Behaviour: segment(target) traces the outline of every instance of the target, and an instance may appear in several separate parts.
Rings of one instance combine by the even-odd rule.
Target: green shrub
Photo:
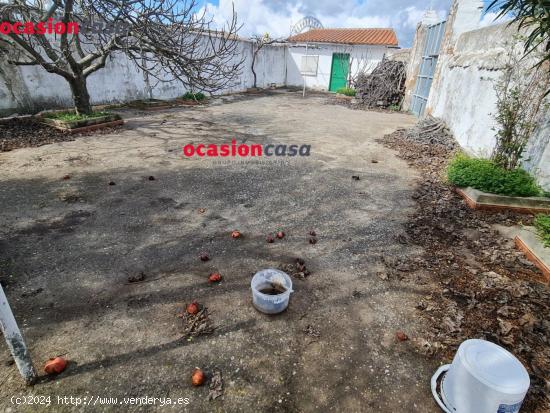
[[[207,97],[201,92],[197,92],[195,93],[187,91],[183,96],[183,99],[187,99],[200,101],[205,99]]]
[[[69,111],[65,112],[57,112],[45,114],[44,117],[57,120],[69,122],[82,120],[91,119],[99,117],[111,115],[111,113],[105,112],[93,112],[90,114],[78,114],[73,111]]]
[[[472,187],[482,191],[496,194],[527,197],[528,196],[540,196],[543,194],[541,189],[536,183],[533,177],[524,170],[519,168],[508,170],[496,165],[493,161],[485,159],[470,158],[460,154],[455,157],[451,162],[447,171],[448,180],[453,184],[459,187]]]
[[[356,94],[356,93],[355,89],[348,87],[343,87],[335,91],[339,94],[342,94],[348,96],[355,96]]]
[[[538,215],[535,219],[534,223],[538,233],[542,240],[545,247],[550,247],[550,215]]]

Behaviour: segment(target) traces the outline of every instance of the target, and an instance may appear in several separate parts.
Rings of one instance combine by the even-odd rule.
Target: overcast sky
[[[240,32],[242,36],[269,33],[271,37],[288,37],[291,25],[297,22],[303,17],[309,15],[317,17],[322,23],[324,27],[389,27],[396,30],[401,47],[410,47],[413,39],[416,26],[421,19],[426,9],[431,6],[442,19],[447,15],[451,0],[303,0],[299,1],[279,0],[200,0],[219,25],[230,18],[233,4],[237,13],[238,20],[243,26]],[[494,16],[486,15],[482,23],[487,24],[492,22]]]

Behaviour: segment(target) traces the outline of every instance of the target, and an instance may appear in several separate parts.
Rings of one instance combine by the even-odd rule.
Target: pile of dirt
[[[411,130],[400,130],[383,138],[383,143],[399,152],[399,156],[421,171],[423,179],[413,196],[418,206],[407,226],[407,233],[400,242],[415,244],[423,248],[424,255],[411,259],[388,260],[389,275],[430,287],[430,294],[417,304],[417,309],[432,327],[424,337],[413,337],[412,342],[422,354],[451,360],[461,342],[470,338],[483,338],[505,347],[522,361],[531,375],[531,386],[522,411],[533,412],[550,411],[547,379],[550,375],[550,292],[540,272],[515,249],[512,241],[505,238],[493,228],[493,224],[512,225],[520,223],[529,224],[534,217],[512,213],[490,213],[469,209],[443,178],[446,164],[458,146],[443,125],[433,119],[427,119]]]
[[[356,104],[361,106],[386,108],[393,107],[400,107],[405,91],[406,65],[402,62],[383,59],[370,74],[360,74],[354,82],[356,91]]]
[[[30,117],[10,118],[0,120],[0,152],[7,152],[15,149],[27,147],[37,147],[56,142],[73,141],[76,137],[94,134],[108,133],[112,132],[113,128],[102,129],[76,134],[71,134],[67,132],[59,130],[43,124],[34,118]]]

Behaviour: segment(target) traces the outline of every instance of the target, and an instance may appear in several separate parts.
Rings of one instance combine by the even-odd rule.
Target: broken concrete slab
[[[505,211],[512,211],[520,213],[550,213],[550,198],[538,197],[518,197],[499,195],[484,192],[470,187],[466,188],[460,188],[456,187],[455,191],[464,198],[465,202],[470,208],[480,210]]]

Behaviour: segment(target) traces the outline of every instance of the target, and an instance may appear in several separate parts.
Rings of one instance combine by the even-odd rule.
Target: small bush
[[[545,247],[550,247],[550,215],[538,215],[535,219],[534,224],[540,237],[541,237],[543,243]]]
[[[111,115],[111,113],[105,112],[94,112],[90,114],[78,114],[73,111],[69,111],[65,112],[57,112],[45,114],[44,117],[57,120],[69,122],[82,120],[91,119],[99,117]]]
[[[355,96],[356,94],[356,93],[355,89],[348,87],[343,87],[335,91],[339,94],[342,94],[348,96]]]
[[[191,92],[187,92],[183,95],[183,99],[187,99],[201,101],[205,99],[207,97],[201,92],[197,92],[195,93]]]
[[[463,155],[457,155],[451,162],[447,171],[448,180],[453,184],[459,187],[471,187],[486,192],[504,195],[525,197],[530,196],[540,196],[543,194],[541,189],[536,183],[533,177],[524,170],[519,168],[508,170],[496,165],[493,161],[485,159],[470,158]]]

